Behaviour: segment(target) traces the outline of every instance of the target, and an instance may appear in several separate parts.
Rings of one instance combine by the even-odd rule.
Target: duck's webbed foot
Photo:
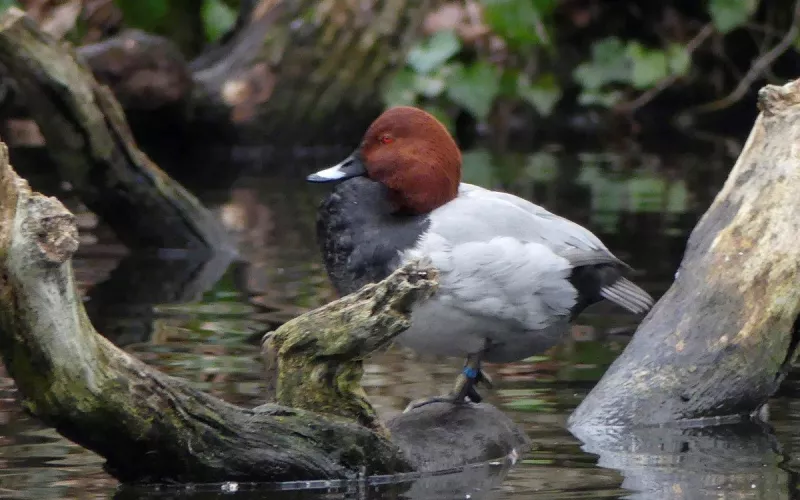
[[[472,355],[468,356],[467,360],[461,374],[457,378],[453,389],[449,394],[438,396],[414,400],[405,408],[404,413],[431,403],[442,402],[454,404],[463,404],[467,403],[467,398],[474,403],[480,403],[483,399],[476,389],[476,384],[482,383],[491,389],[492,385],[491,379],[480,367],[480,359],[482,353]]]

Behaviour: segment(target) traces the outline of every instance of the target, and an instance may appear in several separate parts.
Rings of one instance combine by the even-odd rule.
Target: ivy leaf
[[[454,66],[448,82],[447,95],[450,100],[467,110],[479,120],[485,120],[488,116],[495,99],[499,95],[501,75],[499,71],[494,67],[484,62],[477,62],[466,68],[461,65]]]
[[[461,42],[453,31],[442,31],[435,34],[427,40],[418,44],[411,49],[407,57],[407,63],[418,73],[426,74],[439,67],[459,51],[461,47]]]
[[[536,26],[543,27],[542,14],[547,13],[553,9],[555,3],[546,0],[534,2],[530,0],[483,0],[482,4],[484,18],[493,31],[511,45],[518,47],[533,46],[545,43],[537,33]]]
[[[549,116],[563,94],[554,75],[550,73],[540,76],[536,81],[531,82],[526,75],[520,75],[517,81],[517,89],[519,96],[534,107],[541,116]]]
[[[235,23],[237,16],[237,12],[226,4],[221,0],[204,0],[201,9],[201,15],[207,39],[210,41],[215,41],[222,37]]]
[[[667,56],[669,69],[672,74],[680,76],[684,76],[688,73],[691,66],[691,56],[684,46],[674,43],[668,46],[667,51]]]
[[[668,76],[668,71],[667,58],[664,51],[658,50],[647,49],[637,42],[629,42],[627,53],[630,59],[632,65],[631,82],[634,87],[638,89],[645,89],[662,80]]]
[[[709,7],[709,11],[712,21],[716,28],[720,33],[725,34],[743,25],[754,12],[758,4],[758,0],[710,0]]]
[[[384,104],[388,107],[406,105],[404,106],[415,105],[417,96],[415,89],[416,79],[416,75],[411,69],[403,68],[387,79],[383,86],[382,99]]]
[[[597,90],[609,83],[616,82],[627,83],[630,79],[630,70],[624,44],[617,37],[609,37],[592,43],[592,59],[579,65],[573,72],[573,79],[586,89]]]

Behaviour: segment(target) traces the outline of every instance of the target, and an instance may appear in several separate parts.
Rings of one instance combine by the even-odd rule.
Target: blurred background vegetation
[[[639,0],[474,0],[449,2],[404,1],[403,8],[424,10],[424,23],[407,51],[383,79],[379,94],[382,105],[421,105],[442,119],[464,141],[488,129],[502,149],[519,128],[529,139],[530,123],[539,123],[536,132],[547,135],[569,132],[594,134],[611,130],[628,135],[671,128],[711,127],[729,132],[754,117],[753,94],[765,83],[782,83],[796,75],[798,63],[798,3],[794,0],[669,0],[658,2]],[[63,36],[77,45],[97,42],[126,28],[135,28],[170,38],[190,60],[234,33],[238,16],[259,2],[247,0],[0,0],[0,8],[19,5],[42,23],[58,23],[60,17],[75,16],[75,20]],[[330,12],[354,8],[344,0],[325,0],[310,8]],[[359,4],[367,10],[383,2],[376,1]],[[297,0],[283,0],[274,4],[291,4]],[[304,16],[313,19],[315,12],[305,12]]]

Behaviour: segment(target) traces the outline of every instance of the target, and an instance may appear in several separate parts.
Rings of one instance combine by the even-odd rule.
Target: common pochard
[[[522,198],[461,182],[461,152],[445,127],[431,114],[413,107],[394,107],[384,112],[368,128],[357,150],[341,163],[308,176],[308,182],[340,182],[320,206],[316,227],[325,265],[334,287],[342,294],[352,293],[366,284],[380,281],[408,260],[427,257],[440,272],[438,292],[428,301],[413,306],[410,328],[397,339],[399,343],[423,353],[466,357],[466,364],[451,394],[413,402],[406,410],[433,401],[480,402],[475,383],[491,383],[481,370],[481,362],[512,362],[540,353],[566,338],[570,321],[588,306],[605,298],[635,314],[645,313],[654,303],[649,294],[621,275],[628,266],[615,257],[592,232]]]

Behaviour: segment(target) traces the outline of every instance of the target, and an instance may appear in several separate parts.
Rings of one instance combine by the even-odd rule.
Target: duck
[[[653,297],[624,276],[631,268],[619,259],[589,230],[523,198],[462,182],[462,153],[446,127],[430,113],[416,107],[399,106],[386,109],[367,129],[356,150],[340,163],[307,176],[307,182],[336,184],[318,206],[316,232],[324,266],[335,290],[341,295],[351,294],[365,285],[378,282],[409,261],[425,259],[439,271],[439,289],[431,298],[412,306],[410,327],[396,339],[399,344],[421,353],[466,359],[450,393],[411,401],[405,412],[433,402],[478,403],[483,399],[476,387],[480,382],[491,388],[491,380],[482,368],[482,363],[511,363],[543,352],[565,340],[571,322],[589,306],[605,299],[636,315],[644,314],[653,306]]]

